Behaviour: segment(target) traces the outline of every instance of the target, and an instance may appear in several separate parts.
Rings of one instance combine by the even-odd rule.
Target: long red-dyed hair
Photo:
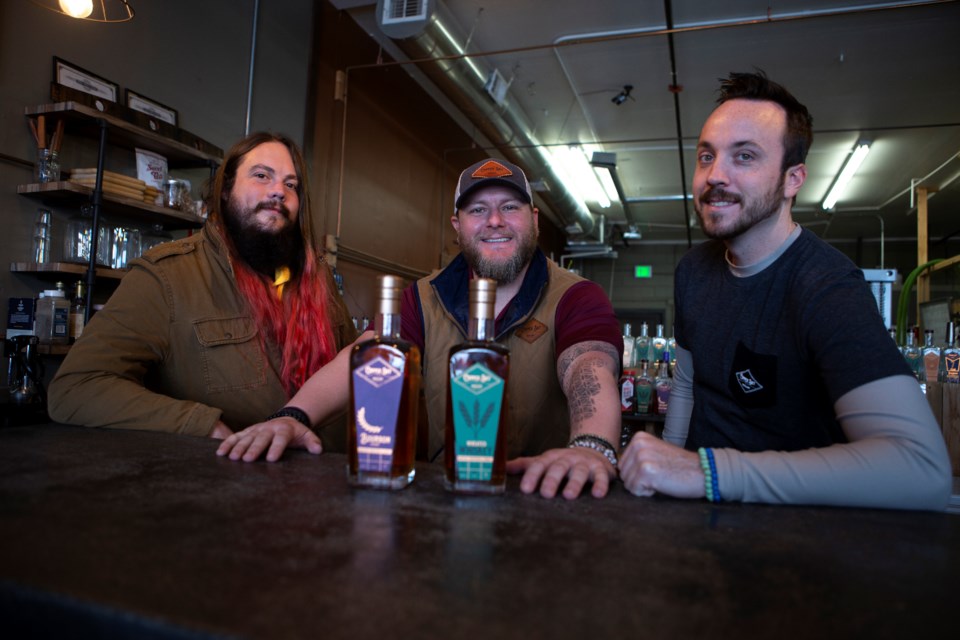
[[[319,249],[313,228],[305,161],[297,145],[285,135],[266,132],[258,132],[249,135],[234,145],[227,153],[223,163],[216,173],[207,201],[209,220],[218,228],[228,247],[238,288],[257,324],[262,329],[260,333],[261,347],[266,351],[267,340],[279,346],[282,353],[282,366],[280,377],[291,397],[309,377],[336,355],[336,346],[330,313],[331,285],[321,261],[322,253]],[[279,142],[288,149],[297,172],[299,204],[298,220],[304,245],[304,260],[302,265],[290,265],[292,279],[284,286],[282,299],[278,298],[272,279],[253,270],[238,254],[231,238],[225,227],[223,209],[234,185],[237,170],[244,156],[256,147],[267,142]]]

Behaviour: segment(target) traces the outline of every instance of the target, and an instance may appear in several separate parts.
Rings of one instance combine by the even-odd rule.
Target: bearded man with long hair
[[[314,235],[304,159],[296,144],[282,134],[254,133],[232,146],[217,172],[207,196],[208,220],[199,234],[160,245],[136,260],[102,311],[95,315],[62,364],[49,390],[49,411],[55,421],[91,426],[156,430],[224,439],[248,425],[263,424],[286,446],[301,446],[313,452],[343,446],[343,422],[336,419],[316,425],[345,404],[347,389],[345,349],[357,335]],[[311,416],[293,409],[279,411],[307,379],[328,366],[330,410]]]

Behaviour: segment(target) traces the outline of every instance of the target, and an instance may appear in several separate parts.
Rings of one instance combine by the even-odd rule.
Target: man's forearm
[[[346,406],[349,399],[349,363],[353,345],[342,348],[334,358],[310,377],[287,404],[305,411],[309,417],[312,425],[316,426]]]
[[[604,342],[593,341],[576,344],[565,350],[558,360],[558,376],[569,406],[571,437],[584,434],[592,434],[608,440],[614,447],[618,447],[620,427],[620,408],[617,387],[618,355],[612,346]]]

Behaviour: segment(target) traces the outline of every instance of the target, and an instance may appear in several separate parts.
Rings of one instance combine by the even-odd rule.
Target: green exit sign
[[[635,265],[635,278],[642,279],[647,279],[652,278],[652,265]]]

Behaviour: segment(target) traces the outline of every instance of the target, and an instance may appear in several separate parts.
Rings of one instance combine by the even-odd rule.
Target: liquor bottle
[[[75,291],[71,303],[69,314],[69,341],[73,344],[81,335],[85,326],[86,312],[86,300],[84,296],[83,281],[78,281],[75,286]]]
[[[658,324],[656,330],[656,334],[651,341],[651,348],[650,361],[660,364],[663,361],[664,353],[667,352],[667,341],[664,335],[664,328],[663,324]]]
[[[622,369],[626,370],[635,366],[636,362],[636,339],[632,335],[632,326],[629,322],[624,324],[622,339],[623,340]]]
[[[888,334],[902,354],[902,347],[898,344],[897,339],[897,331],[896,326],[893,326],[888,329]]]
[[[490,279],[476,278],[470,281],[469,303],[470,315],[467,341],[451,348],[449,352],[449,372],[445,429],[445,489],[459,493],[503,494],[506,477],[506,430],[508,400],[509,350],[494,341],[496,282]]]
[[[647,414],[651,413],[651,404],[654,398],[654,382],[650,375],[649,367],[649,363],[647,359],[642,359],[640,363],[640,370],[635,380],[635,392],[637,409],[637,413],[642,414]]]
[[[915,332],[911,329],[906,332],[906,343],[903,349],[903,354],[905,359],[913,374],[919,381],[923,381],[922,355],[921,350],[915,343]]]
[[[624,369],[620,381],[621,414],[633,414],[637,412],[637,401],[635,391],[636,386],[635,381],[636,370],[632,369]]]
[[[650,350],[650,340],[648,323],[642,321],[640,335],[636,338],[635,357],[635,363],[638,363],[642,360],[647,360],[649,364]]]
[[[667,413],[670,395],[672,390],[672,381],[669,376],[669,354],[666,354],[659,364],[659,369],[655,381],[655,390],[657,398],[657,413],[663,415]]]
[[[421,375],[421,355],[416,346],[400,338],[400,317],[402,280],[394,276],[379,276],[380,299],[373,338],[353,347],[350,360],[350,405],[348,431],[348,480],[352,485],[401,490],[414,480],[415,470],[416,435]]]
[[[960,346],[958,346],[958,338],[954,322],[951,321],[947,323],[947,339],[946,346],[943,350],[941,356],[942,378],[943,383],[960,384]]]
[[[939,382],[941,352],[940,347],[934,344],[934,329],[927,329],[924,332],[925,342],[922,353],[923,364],[926,382]]]

